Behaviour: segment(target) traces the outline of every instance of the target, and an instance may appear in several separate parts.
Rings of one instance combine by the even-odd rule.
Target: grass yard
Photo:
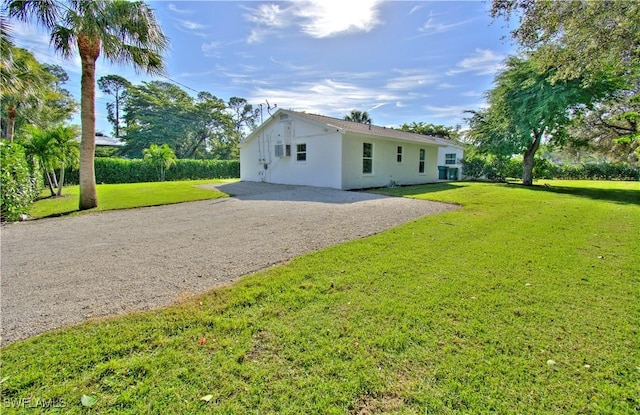
[[[162,205],[227,197],[228,195],[219,191],[201,188],[197,185],[228,182],[231,180],[200,180],[194,181],[155,182],[127,184],[103,184],[97,185],[98,202],[99,207],[82,212],[78,211],[79,186],[64,187],[62,197],[51,198],[48,188],[43,191],[43,198],[33,204],[29,212],[30,217],[35,218],[68,215],[91,212],[124,209]]]
[[[549,187],[474,183],[450,183],[390,189],[393,194],[462,204],[458,211],[427,217],[377,235],[313,253],[245,278],[234,284],[166,309],[89,322],[12,344],[2,349],[2,413],[34,413],[25,403],[59,406],[48,410],[67,413],[348,414],[638,414],[640,403],[640,183],[615,182],[551,182]]]

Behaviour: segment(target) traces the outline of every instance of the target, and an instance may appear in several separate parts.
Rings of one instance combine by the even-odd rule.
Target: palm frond
[[[60,9],[56,0],[12,0],[7,4],[6,9],[9,16],[21,21],[26,22],[32,21],[47,28],[50,28],[56,24],[60,16],[59,15]]]

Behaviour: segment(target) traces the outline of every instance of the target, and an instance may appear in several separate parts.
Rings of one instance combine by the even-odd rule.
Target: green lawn
[[[393,194],[462,204],[460,210],[424,218],[380,234],[299,257],[289,263],[244,278],[237,283],[167,309],[90,322],[9,345],[2,349],[2,413],[33,413],[33,409],[11,407],[22,398],[43,403],[61,403],[63,413],[340,414],[398,413],[410,414],[638,414],[640,402],[640,184],[620,182],[553,182],[547,187],[473,183],[450,183],[392,189]],[[80,405],[83,394],[98,399],[90,410]]]
[[[29,212],[30,217],[37,218],[75,214],[89,212],[146,207],[201,200],[214,199],[229,196],[221,191],[205,189],[197,186],[204,184],[229,182],[231,180],[200,180],[194,181],[157,182],[126,184],[105,184],[97,185],[99,207],[82,212],[78,211],[79,195],[79,186],[64,187],[62,197],[51,198],[49,190],[45,189],[42,194],[43,198],[33,204]]]

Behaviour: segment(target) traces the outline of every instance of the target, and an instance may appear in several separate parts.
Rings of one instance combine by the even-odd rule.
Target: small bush
[[[484,158],[477,156],[473,156],[468,158],[465,157],[462,161],[462,170],[464,178],[470,180],[480,180],[483,176],[486,162]]]
[[[95,164],[96,182],[108,184],[152,182],[158,181],[158,175],[155,168],[141,159],[95,158]],[[169,181],[210,179],[239,178],[240,174],[239,161],[235,160],[228,161],[220,160],[201,160],[179,159],[171,169],[167,171],[165,179]],[[78,171],[67,170],[65,181],[69,184],[78,184]]]
[[[26,214],[30,205],[37,197],[42,187],[42,181],[37,178],[41,175],[27,160],[24,149],[21,145],[14,143],[7,143],[1,140],[0,145],[0,221],[14,221],[20,219],[21,214]]]

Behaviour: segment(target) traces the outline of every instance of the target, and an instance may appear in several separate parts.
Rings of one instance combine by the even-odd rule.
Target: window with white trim
[[[397,163],[402,163],[403,159],[403,147],[401,146],[397,146],[397,152],[396,159]]]
[[[363,161],[362,174],[373,174],[373,143],[363,143],[363,158],[362,156]]]
[[[306,143],[296,144],[296,159],[298,162],[302,162],[307,160],[307,150]]]
[[[425,163],[426,153],[425,149],[420,149],[419,152],[419,173],[423,174],[425,171]]]
[[[448,153],[446,154],[445,155],[445,164],[449,165],[454,164],[456,164],[456,160],[457,158],[455,153]]]

